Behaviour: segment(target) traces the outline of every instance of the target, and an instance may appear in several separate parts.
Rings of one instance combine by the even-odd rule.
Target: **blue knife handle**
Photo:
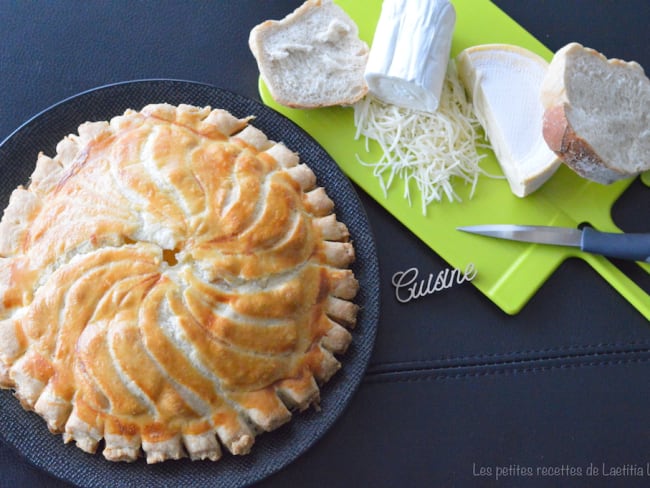
[[[581,250],[588,252],[595,253],[610,257],[639,261],[650,262],[650,233],[611,233],[601,232],[586,226],[583,230],[581,242]]]

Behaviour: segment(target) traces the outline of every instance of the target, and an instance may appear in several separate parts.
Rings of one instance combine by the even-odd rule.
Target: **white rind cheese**
[[[519,197],[523,197],[535,191],[552,176],[561,163],[544,141],[542,129],[543,107],[540,98],[540,88],[549,64],[541,57],[521,47],[503,44],[488,44],[469,48],[458,54],[457,63],[459,75],[473,103],[476,114],[484,129],[513,194]]]
[[[448,0],[384,0],[365,71],[365,77],[370,93],[384,102],[415,110],[435,112],[438,106],[450,52],[452,36],[455,25],[456,15],[454,8]]]

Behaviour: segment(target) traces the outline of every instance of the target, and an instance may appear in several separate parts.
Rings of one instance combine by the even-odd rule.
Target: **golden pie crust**
[[[59,143],[54,158],[40,153],[29,186],[14,189],[0,225],[0,386],[13,389],[24,408],[42,415],[51,431],[91,453],[100,448],[108,461],[133,461],[144,453],[148,464],[183,457],[218,460],[224,447],[233,454],[248,454],[257,433],[274,429],[290,420],[292,411],[319,405],[319,386],[341,367],[335,355],[346,351],[357,316],[357,281],[350,267],[355,255],[347,227],[336,219],[332,202],[308,165],[282,143],[272,142],[259,130],[224,110],[183,105],[154,104],[137,111],[129,110],[107,122],[87,122]]]

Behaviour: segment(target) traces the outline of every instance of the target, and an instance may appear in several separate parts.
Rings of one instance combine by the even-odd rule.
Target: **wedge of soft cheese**
[[[370,93],[385,102],[409,109],[436,112],[449,59],[452,38],[456,17],[455,9],[448,0],[384,0],[372,44],[365,72],[365,77]]]
[[[542,127],[544,110],[540,98],[540,87],[548,68],[548,63],[538,55],[518,46],[499,44],[488,44],[469,48],[461,52],[456,59],[459,75],[471,99],[477,116],[484,129],[513,194],[523,197],[535,191],[554,174],[561,162],[544,141]]]

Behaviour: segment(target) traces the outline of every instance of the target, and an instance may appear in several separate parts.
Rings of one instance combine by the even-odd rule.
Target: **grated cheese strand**
[[[411,191],[413,184],[421,194],[422,213],[426,216],[426,209],[433,202],[439,202],[445,198],[451,202],[462,200],[454,189],[454,183],[458,180],[471,186],[470,199],[474,194],[480,174],[490,176],[479,165],[484,156],[478,153],[477,148],[488,147],[479,130],[480,124],[473,111],[472,104],[467,100],[464,89],[457,75],[454,63],[450,61],[443,86],[438,110],[434,113],[412,110],[385,103],[369,95],[354,105],[355,140],[365,136],[365,151],[370,152],[370,140],[377,141],[383,154],[377,162],[364,161],[357,153],[357,160],[362,164],[373,168],[373,174],[377,179],[385,197],[397,177],[404,180],[404,198],[412,205]]]

